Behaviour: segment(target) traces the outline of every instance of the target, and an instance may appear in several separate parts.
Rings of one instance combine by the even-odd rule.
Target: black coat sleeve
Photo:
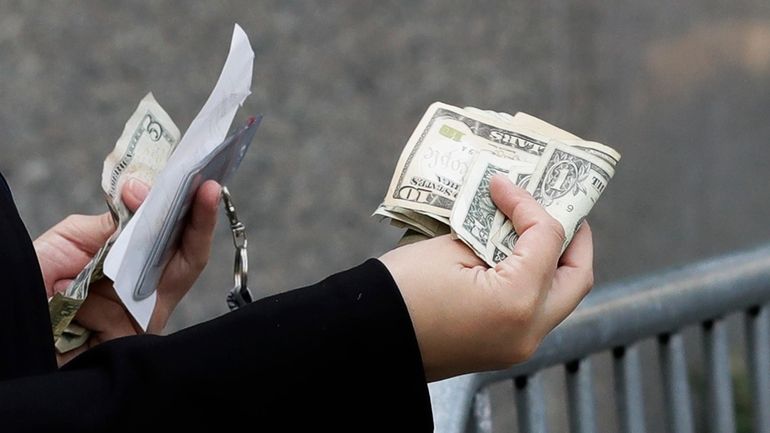
[[[36,255],[27,231],[18,214],[8,185],[0,173],[0,274],[2,278],[0,282],[0,380],[52,371],[56,369],[56,361],[52,343],[53,339],[44,286]]]
[[[226,429],[243,423],[252,431],[432,431],[432,421],[429,398],[418,345],[408,311],[393,279],[382,263],[373,259],[357,267],[332,276],[316,284],[258,301],[237,311],[168,336],[137,336],[115,340],[90,350],[56,372],[0,382],[0,418],[3,431],[119,431],[140,428],[208,428]]]

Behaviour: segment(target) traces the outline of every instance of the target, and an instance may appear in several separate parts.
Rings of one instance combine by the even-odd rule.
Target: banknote
[[[104,160],[101,185],[106,195],[108,205],[117,222],[126,224],[132,215],[122,201],[120,192],[126,181],[132,178],[142,181],[148,185],[152,185],[156,176],[165,165],[169,157],[178,144],[181,133],[170,117],[157,102],[152,93],[147,93],[127,123],[123,134],[112,151]],[[126,132],[130,132],[130,138],[126,139]]]
[[[523,112],[519,112],[510,119],[509,125],[514,129],[525,130],[532,131],[546,137],[550,140],[556,140],[574,147],[577,147],[589,153],[604,159],[615,167],[622,156],[616,151],[610,147],[598,142],[584,140],[567,131],[565,131],[543,120]]]
[[[562,224],[566,237],[562,250],[567,246],[585,218],[606,188],[614,173],[614,167],[605,160],[580,148],[572,146],[553,140],[547,148],[527,185],[527,190],[545,209],[553,217]],[[518,237],[510,220],[507,220],[491,239],[499,254],[510,255]],[[505,257],[497,256],[498,261]]]
[[[51,317],[56,348],[62,353],[77,347],[87,340],[87,331],[71,323],[80,306],[87,296],[90,284],[103,277],[102,268],[104,259],[120,233],[132,216],[121,198],[121,191],[128,179],[135,178],[151,186],[156,175],[163,167],[179,141],[180,135],[179,130],[170,117],[155,99],[152,93],[148,93],[140,102],[137,108],[126,123],[123,132],[117,141],[113,150],[104,161],[101,183],[109,209],[117,228],[115,232],[98,251],[65,291],[54,295],[49,301],[49,312]]]
[[[496,208],[491,230],[491,235],[485,250],[485,254],[482,258],[491,266],[501,261],[508,255],[495,244],[493,240],[504,224],[509,221],[507,217],[503,212]],[[533,174],[536,167],[530,165],[522,167],[517,167],[516,169],[510,170],[507,176],[512,183],[522,188],[526,189]]]
[[[459,193],[450,216],[450,226],[454,233],[464,242],[475,251],[477,255],[489,263],[487,259],[489,255],[487,251],[491,236],[496,233],[495,220],[497,208],[491,198],[489,186],[493,176],[499,174],[510,177],[512,172],[516,176],[523,172],[531,173],[532,167],[530,163],[502,158],[488,152],[480,152],[475,159]],[[497,224],[502,225],[502,220]]]
[[[449,218],[456,197],[475,155],[482,150],[506,158],[536,164],[547,144],[547,138],[533,132],[513,130],[503,122],[490,116],[471,112],[460,108],[438,102],[431,105],[410,137],[399,160],[383,204],[387,208],[402,207],[432,215]]]
[[[404,228],[408,227],[427,236],[432,237],[450,233],[449,222],[448,218],[438,217],[432,217],[410,209],[397,206],[392,208],[387,208],[383,205],[381,205],[374,211],[373,215],[377,215],[385,219],[390,219],[392,225],[400,228]]]
[[[600,158],[604,160],[614,168],[622,157],[619,153],[610,147],[597,142],[583,140],[571,133],[563,130],[543,120],[522,112],[517,113],[510,118],[509,125],[513,128],[517,128],[532,131],[547,137],[551,140],[555,140]],[[494,237],[494,241],[488,248],[488,257],[492,258],[492,262],[496,263],[502,260],[510,254],[510,249],[518,236],[512,229],[512,224],[508,222],[505,231]],[[496,235],[500,231],[502,224],[506,222],[507,218],[499,209],[496,214],[493,231]],[[523,188],[527,187],[529,176],[519,172],[516,178],[511,179],[514,183]]]
[[[507,216],[494,206],[489,193],[489,181],[494,174],[506,175],[514,184],[526,189],[564,226],[569,241],[612,177],[621,156],[615,149],[598,142],[585,140],[534,116],[521,112],[514,115],[471,107],[460,108],[438,102],[430,106],[409,138],[399,159],[384,200],[374,213],[397,227],[407,228],[409,242],[423,237],[433,237],[447,232],[466,243],[478,256],[491,266],[509,256],[518,236]]]

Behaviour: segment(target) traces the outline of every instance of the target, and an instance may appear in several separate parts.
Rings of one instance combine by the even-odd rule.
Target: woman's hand
[[[161,333],[175,307],[191,287],[204,268],[208,260],[216,221],[221,188],[215,181],[207,181],[197,191],[192,208],[177,249],[166,267],[158,285],[156,304],[147,329],[148,333]],[[34,243],[48,296],[64,291],[72,281],[115,230],[115,225],[109,212],[97,216],[71,215],[40,236]],[[90,339],[86,345],[60,356],[59,360],[62,364],[88,348],[114,338],[141,333],[141,328],[137,325],[116,294],[109,279],[104,278],[91,284],[88,295],[74,319],[77,323],[91,331]],[[148,186],[133,178],[127,182],[122,192],[122,199],[130,211],[136,211],[149,192]]]
[[[572,312],[593,285],[593,251],[591,231],[586,222],[576,234],[570,245],[560,258],[561,248],[565,238],[561,224],[553,218],[524,190],[515,186],[501,175],[492,179],[491,194],[495,203],[512,221],[519,237],[511,256],[493,268],[489,268],[465,245],[447,235],[401,247],[386,253],[380,259],[390,271],[401,291],[410,313],[420,348],[427,378],[431,381],[475,371],[505,368],[529,358],[539,345],[543,337]]]

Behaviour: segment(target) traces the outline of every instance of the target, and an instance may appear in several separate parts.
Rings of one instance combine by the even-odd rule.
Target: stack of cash
[[[511,222],[492,202],[489,190],[492,175],[501,174],[528,191],[564,228],[566,236],[565,248],[613,176],[621,154],[606,145],[585,140],[525,113],[509,114],[483,110],[471,107],[460,108],[437,102],[430,106],[409,139],[401,155],[385,198],[374,214],[390,220],[393,225],[408,229],[404,242],[451,233],[464,242],[491,267],[510,255],[518,237]]]

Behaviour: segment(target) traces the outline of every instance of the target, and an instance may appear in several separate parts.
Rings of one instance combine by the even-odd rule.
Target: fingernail
[[[133,195],[140,201],[144,200],[148,194],[150,189],[148,185],[142,181],[135,178],[131,178],[127,181],[126,186]]]
[[[498,173],[497,173],[492,176],[492,179],[499,179],[495,182],[501,182],[510,184],[512,183],[510,179],[506,176],[502,174]]]

